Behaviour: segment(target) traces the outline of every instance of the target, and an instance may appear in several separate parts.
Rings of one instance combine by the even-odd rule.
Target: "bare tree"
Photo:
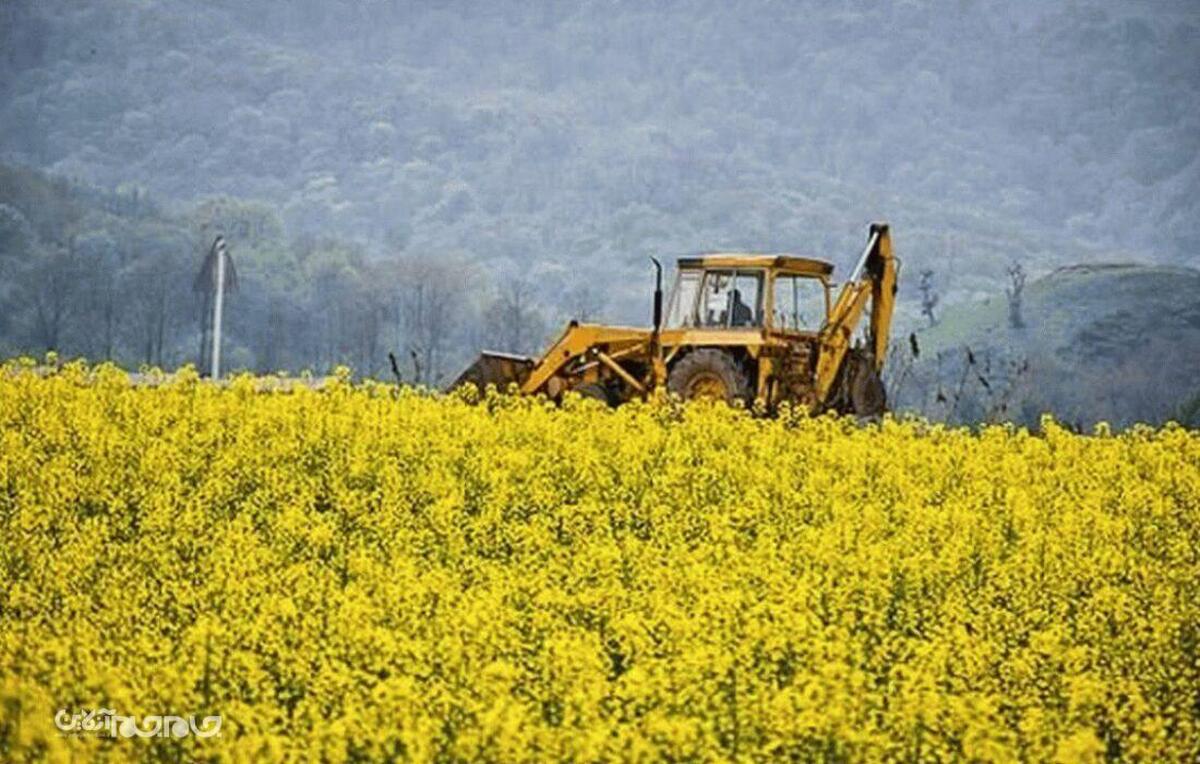
[[[119,277],[123,261],[120,246],[115,238],[102,228],[97,228],[82,235],[77,242],[81,267],[88,275],[90,287],[81,297],[82,308],[89,317],[88,325],[80,338],[82,348],[88,357],[111,360],[114,356],[124,294],[124,286]]]
[[[412,360],[414,380],[417,384],[437,384],[445,372],[445,365],[466,311],[464,282],[471,283],[466,264],[458,260],[444,261],[413,257],[401,260],[396,268],[393,313],[404,354]]]
[[[900,402],[905,391],[907,382],[909,382],[920,354],[920,347],[915,333],[910,333],[906,340],[889,342],[888,358],[884,372],[884,378],[887,400],[896,403]]]
[[[28,306],[33,320],[33,339],[41,347],[48,350],[61,350],[71,316],[76,312],[78,291],[83,281],[75,238],[72,234],[66,243],[49,244],[43,252],[28,258],[19,276],[18,294]]]
[[[939,295],[935,292],[933,283],[934,271],[930,269],[926,269],[920,272],[919,288],[921,295],[921,306],[922,314],[928,318],[930,327],[937,323],[934,310],[939,301]]]
[[[188,302],[187,288],[191,266],[188,256],[190,241],[179,231],[166,226],[146,225],[135,232],[131,248],[131,257],[119,275],[127,290],[128,297],[122,309],[123,324],[131,348],[139,349],[142,362],[159,366],[168,362],[168,353],[176,347],[174,335],[181,318],[180,307]]]
[[[1033,390],[1032,385],[1033,378],[1030,359],[1025,355],[1012,355],[1004,358],[997,364],[996,374],[992,374],[990,368],[986,371],[993,379],[989,384],[986,376],[979,376],[984,392],[984,420],[990,422],[1011,421],[1021,413],[1016,409],[1022,401],[1028,399]]]
[[[595,320],[603,309],[605,302],[603,292],[590,285],[586,280],[582,280],[565,292],[564,306],[572,318],[582,322],[587,322]]]
[[[517,353],[531,352],[542,331],[542,318],[534,302],[531,283],[520,277],[512,277],[503,284],[497,296],[484,314],[489,328],[489,339],[499,349]]]
[[[1009,284],[1006,288],[1006,294],[1008,299],[1009,315],[1009,323],[1012,328],[1022,329],[1025,325],[1022,314],[1022,306],[1023,292],[1026,280],[1026,274],[1020,263],[1015,263],[1008,268]]]

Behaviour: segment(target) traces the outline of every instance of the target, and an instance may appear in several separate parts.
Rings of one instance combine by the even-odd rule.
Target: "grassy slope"
[[[1120,423],[1167,417],[1180,402],[1195,392],[1200,372],[1200,271],[1188,268],[1117,264],[1065,267],[1027,285],[1022,313],[1027,326],[1019,329],[1009,326],[1007,301],[1001,296],[948,308],[937,325],[919,332],[923,358],[914,369],[914,386],[901,396],[901,405],[931,410],[939,383],[945,393],[959,379],[968,346],[994,390],[971,389],[977,375],[966,387],[966,396],[997,399],[1007,387],[1013,364],[1029,360],[1029,368],[1012,387],[1013,415],[1028,417],[1047,409],[1081,423],[1105,419]]]

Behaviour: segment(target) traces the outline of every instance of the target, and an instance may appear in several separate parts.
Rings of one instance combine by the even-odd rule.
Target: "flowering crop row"
[[[493,395],[476,402],[336,379],[319,391],[241,377],[222,389],[184,373],[136,387],[117,369],[69,366],[45,377],[10,366],[0,376],[0,759],[259,759],[278,758],[540,761],[665,760],[1196,760],[1200,755],[1200,436],[1176,426],[1080,437],[1047,422],[1040,435],[1005,426],[975,432],[891,419],[868,427],[831,416],[757,419],[723,406],[633,403],[613,412],[579,399],[563,404]],[[143,739],[60,731],[54,717],[99,707],[126,714],[220,715],[219,735]]]

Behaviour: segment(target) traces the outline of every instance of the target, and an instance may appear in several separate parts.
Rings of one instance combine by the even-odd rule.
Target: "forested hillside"
[[[0,151],[8,164],[42,169],[134,208],[37,223],[30,188],[3,188],[9,230],[40,229],[35,256],[9,247],[0,257],[24,263],[96,238],[118,242],[116,260],[138,263],[184,301],[208,235],[230,211],[264,223],[252,236],[229,232],[235,258],[247,277],[233,307],[234,358],[256,368],[319,366],[343,360],[378,370],[387,349],[428,354],[422,374],[443,374],[482,342],[528,351],[566,315],[586,313],[624,321],[646,320],[649,254],[669,256],[715,248],[790,249],[849,264],[870,219],[890,219],[904,264],[902,313],[911,321],[917,314],[916,272],[932,269],[943,304],[998,293],[1012,262],[1037,275],[1070,263],[1119,260],[1194,265],[1200,172],[1200,6],[1192,2],[765,2],[325,2],[19,0],[0,5]],[[53,342],[69,352],[104,353],[95,310],[73,305],[80,327],[32,331],[41,319],[25,288],[6,288],[6,347],[35,348]],[[138,333],[114,341],[118,357],[173,363],[193,356],[195,317],[173,308],[161,351],[150,352]],[[126,234],[131,219],[154,222],[161,235]],[[133,279],[114,264],[105,274]]]
[[[170,212],[134,188],[109,193],[0,163],[0,356],[54,349],[62,354],[114,360],[132,368],[146,363],[170,369],[201,358],[200,341],[204,296],[194,288],[204,255],[218,231],[231,239],[235,290],[226,302],[225,368],[267,371],[313,369],[323,372],[343,363],[368,376],[386,373],[388,350],[402,354],[407,382],[438,383],[476,344],[527,345],[539,339],[545,327],[523,281],[515,279],[496,285],[460,254],[444,253],[439,258],[368,257],[362,246],[329,238],[300,237],[288,242],[278,217],[269,205],[216,196]]]

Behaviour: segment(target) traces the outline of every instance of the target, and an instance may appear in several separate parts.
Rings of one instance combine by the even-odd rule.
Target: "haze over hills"
[[[258,232],[234,238],[248,268],[233,356],[253,368],[367,361],[378,372],[382,348],[429,350],[441,375],[483,343],[530,351],[569,314],[644,323],[648,308],[649,254],[671,256],[711,249],[793,250],[850,265],[871,219],[890,220],[903,261],[901,324],[918,322],[916,274],[930,268],[944,305],[1001,293],[1008,265],[1018,261],[1034,276],[1074,263],[1121,261],[1194,266],[1200,242],[1194,223],[1200,190],[1200,11],[1194,2],[816,2],[443,2],[237,2],[17,1],[0,7],[0,154],[6,160],[133,198],[132,219],[153,208],[160,234],[87,214],[70,223],[79,237],[110,242],[115,272],[187,272],[214,225]],[[37,348],[36,308],[18,301],[1,346]],[[446,320],[412,315],[414,270],[450,303]],[[164,363],[194,355],[191,320],[172,319],[161,343]],[[21,186],[0,199],[28,222],[31,191]],[[144,341],[117,337],[115,355],[146,361]],[[374,300],[395,316],[380,322],[344,306]],[[63,347],[82,349],[76,329],[65,318]],[[50,222],[29,247],[53,248]],[[332,305],[345,316],[316,315]]]

